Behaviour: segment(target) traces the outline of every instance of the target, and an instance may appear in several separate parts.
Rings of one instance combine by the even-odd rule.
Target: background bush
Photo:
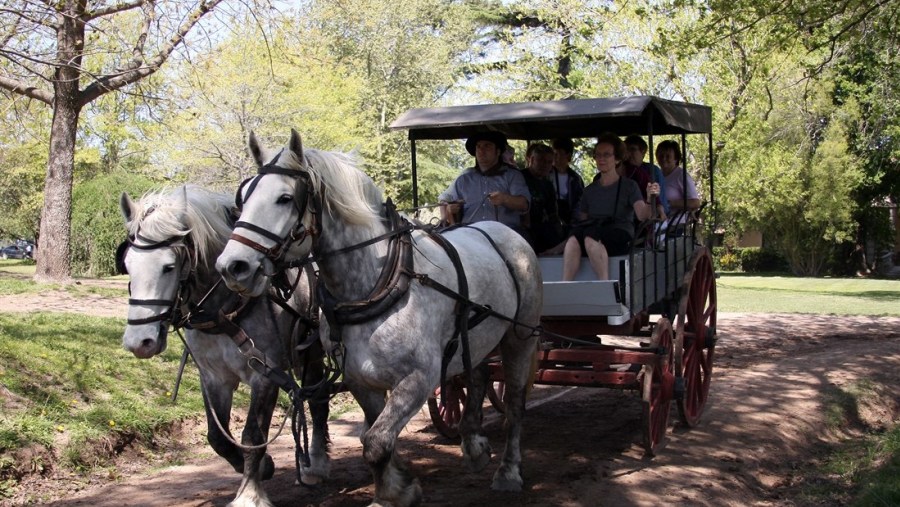
[[[713,247],[712,251],[715,270],[720,271],[740,271],[748,273],[775,272],[789,272],[789,265],[783,256],[774,251],[762,249],[758,247],[737,247],[729,249],[725,247]]]
[[[72,275],[96,277],[115,275],[115,250],[126,236],[119,204],[119,199],[122,192],[126,192],[136,199],[155,186],[155,182],[143,176],[116,171],[74,185],[73,193],[71,243]]]

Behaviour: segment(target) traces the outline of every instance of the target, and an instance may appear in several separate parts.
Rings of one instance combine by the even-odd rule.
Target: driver
[[[521,172],[504,163],[500,158],[507,146],[506,136],[498,132],[483,132],[474,134],[466,140],[466,150],[475,157],[476,164],[462,173],[439,197],[442,219],[447,223],[471,223],[491,220],[500,222],[521,233],[520,216],[529,209],[530,201],[530,192]]]

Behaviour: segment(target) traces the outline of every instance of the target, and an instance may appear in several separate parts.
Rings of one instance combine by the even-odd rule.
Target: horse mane
[[[229,194],[216,193],[195,185],[185,185],[171,190],[166,189],[147,192],[138,202],[138,218],[129,224],[129,235],[136,235],[139,230],[141,236],[151,241],[163,241],[175,237],[184,237],[195,247],[194,268],[208,265],[223,249],[232,231],[232,225],[229,221],[228,211],[233,205],[233,196]],[[183,192],[187,197],[187,209],[182,209]]]
[[[349,224],[360,225],[371,225],[379,220],[382,197],[382,193],[371,178],[360,168],[361,162],[356,154],[340,153],[314,149],[304,149],[303,154],[306,159],[306,163],[301,162],[291,150],[283,149],[277,163],[286,168],[306,171],[310,176],[313,188],[321,189],[323,210],[331,213]]]

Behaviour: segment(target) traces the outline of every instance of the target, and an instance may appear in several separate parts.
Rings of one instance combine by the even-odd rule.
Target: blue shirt
[[[488,195],[493,192],[502,192],[515,196],[521,196],[526,198],[530,206],[531,198],[529,189],[521,172],[502,164],[496,169],[492,169],[483,173],[476,167],[469,168],[464,172],[439,196],[439,200],[447,202],[464,200],[461,223],[472,223],[482,221],[498,221],[514,229],[519,229],[521,212],[510,209],[504,206],[493,206],[488,199]]]

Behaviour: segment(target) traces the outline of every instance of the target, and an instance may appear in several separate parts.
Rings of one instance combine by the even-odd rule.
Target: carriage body
[[[708,394],[715,341],[716,300],[715,281],[709,249],[701,243],[699,214],[693,214],[680,226],[657,231],[652,223],[644,225],[646,235],[635,241],[629,254],[610,258],[610,280],[598,281],[588,262],[582,262],[574,281],[562,281],[562,256],[539,257],[543,279],[542,340],[536,354],[535,384],[603,387],[640,390],[644,406],[644,446],[651,455],[664,445],[670,402],[676,402],[683,422],[692,427],[699,422]],[[411,141],[414,205],[418,208],[416,158],[416,141],[463,139],[477,132],[501,131],[508,139],[529,141],[562,137],[589,138],[608,131],[621,136],[637,134],[649,137],[651,163],[654,135],[676,135],[681,137],[682,152],[687,154],[687,136],[702,136],[707,145],[709,182],[704,218],[715,223],[711,109],[706,106],[642,96],[417,109],[410,110],[393,123],[390,128],[407,130]],[[454,433],[453,423],[460,416],[456,399],[445,400],[441,406],[432,400],[432,417],[439,431],[449,436]],[[496,363],[491,366],[496,387],[502,392],[502,371]],[[491,393],[496,406],[501,393]]]

